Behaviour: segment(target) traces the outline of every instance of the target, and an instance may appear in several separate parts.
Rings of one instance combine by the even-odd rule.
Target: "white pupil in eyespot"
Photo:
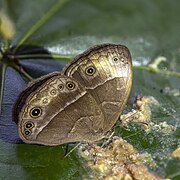
[[[38,116],[41,112],[41,110],[37,108],[35,109],[33,109],[32,112],[32,116]]]

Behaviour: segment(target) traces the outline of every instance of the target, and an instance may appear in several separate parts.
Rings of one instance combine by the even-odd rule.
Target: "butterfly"
[[[69,64],[65,66],[62,72],[54,72],[36,79],[29,83],[27,88],[21,93],[15,104],[13,114],[14,120],[18,125],[19,134],[22,140],[27,143],[50,145],[58,145],[73,142],[93,142],[102,139],[107,132],[114,126],[126,103],[129,96],[132,84],[132,64],[131,55],[129,49],[122,45],[106,44],[102,44],[89,49],[74,58]]]

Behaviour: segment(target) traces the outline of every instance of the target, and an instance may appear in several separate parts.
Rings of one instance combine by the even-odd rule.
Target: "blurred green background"
[[[91,46],[103,43],[114,43],[127,45],[132,53],[133,65],[136,66],[133,70],[134,74],[131,97],[141,94],[147,96],[152,96],[160,103],[160,107],[156,107],[152,109],[152,120],[158,124],[165,121],[175,127],[175,131],[169,134],[163,133],[157,130],[147,133],[143,131],[136,133],[140,129],[133,127],[128,132],[123,129],[119,129],[117,133],[133,145],[141,153],[146,152],[150,154],[157,165],[157,169],[150,169],[163,178],[180,179],[180,162],[178,158],[172,158],[171,154],[179,145],[179,132],[180,88],[179,77],[175,75],[169,75],[158,73],[153,73],[138,67],[144,67],[154,59],[159,56],[163,56],[168,60],[160,64],[160,69],[165,71],[180,72],[180,27],[179,18],[180,0],[151,0],[147,1],[143,0],[104,0],[100,1],[90,0],[68,0],[70,1],[41,0],[37,1],[33,0],[0,0],[0,10],[6,13],[10,18],[14,24],[16,33],[9,42],[11,46],[21,43],[37,45],[50,49],[49,51],[67,56],[73,56],[82,52]],[[65,145],[54,147],[50,147],[34,145],[10,143],[0,138],[0,179],[81,179],[87,175],[89,171],[85,164],[75,151],[65,159],[62,159],[65,151]],[[37,27],[37,22],[48,14],[53,15],[48,18],[33,31],[31,27]],[[0,46],[4,45],[6,41],[1,36],[0,41]],[[2,111],[1,118],[8,117],[6,113]],[[1,120],[0,126],[2,130],[5,126]],[[1,67],[1,74],[8,78],[7,74],[3,73]],[[136,135],[127,138],[131,133]],[[26,36],[29,31],[34,32]],[[25,37],[25,41],[20,41]],[[11,134],[11,131],[5,133]],[[7,103],[3,101],[2,104]],[[16,126],[14,126],[16,132]]]

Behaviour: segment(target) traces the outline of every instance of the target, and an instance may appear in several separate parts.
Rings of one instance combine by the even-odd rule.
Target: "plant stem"
[[[47,59],[53,59],[51,58],[56,59],[64,59],[62,60],[66,59],[64,60],[69,60],[73,58],[73,56],[71,55],[55,54],[26,54],[24,55],[16,55],[16,58],[20,60],[25,59],[27,59],[32,58],[30,59],[35,58],[37,58],[44,59],[42,58]]]
[[[16,64],[15,64],[11,65],[11,66],[24,76],[26,79],[30,81],[34,79],[25,71],[24,70],[23,68]]]
[[[176,76],[176,77],[180,77],[180,73],[178,72],[165,70],[158,69],[160,68],[155,69],[151,67],[147,66],[134,66],[133,68],[137,69],[144,70],[151,72],[156,73],[167,75]]]
[[[20,48],[18,47],[25,43],[25,41],[27,41],[30,37],[33,34],[45,24],[60,8],[62,8],[65,3],[69,1],[70,0],[57,0],[57,3],[56,3],[49,9],[47,13],[44,14],[40,20],[35,23],[32,27],[19,42],[14,50],[14,52],[18,50],[16,49]]]

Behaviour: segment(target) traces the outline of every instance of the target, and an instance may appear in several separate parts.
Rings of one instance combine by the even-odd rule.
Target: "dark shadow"
[[[27,81],[21,74],[11,67],[8,67],[5,74],[5,79],[3,95],[2,110],[0,117],[0,139],[6,142],[13,143],[20,143],[22,142],[19,137],[16,123],[12,121],[12,115],[13,107],[19,95],[26,86],[27,85]],[[29,74],[34,78],[56,71],[61,71],[65,63],[65,61],[61,61],[63,62],[53,60],[53,59],[48,51],[44,48],[37,46],[31,46],[25,45],[27,46],[22,46],[14,53],[13,54],[14,47],[11,48],[3,54],[4,60],[4,61],[8,61],[8,63],[17,63]],[[17,55],[25,55],[28,54],[34,55],[43,54],[47,54],[50,56],[47,58],[42,58],[37,56],[36,58],[21,59],[17,59]]]

